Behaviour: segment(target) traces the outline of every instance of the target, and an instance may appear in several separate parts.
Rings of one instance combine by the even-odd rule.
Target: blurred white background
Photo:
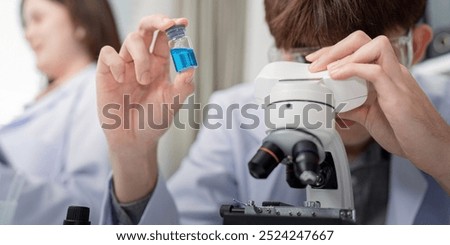
[[[25,104],[31,101],[41,86],[43,79],[35,67],[33,55],[25,40],[20,21],[19,12],[19,0],[11,0],[7,1],[0,1],[0,29],[2,32],[0,39],[0,125],[4,124],[22,112]]]

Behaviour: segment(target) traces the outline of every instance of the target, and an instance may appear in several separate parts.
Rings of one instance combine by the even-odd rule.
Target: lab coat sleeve
[[[105,137],[98,121],[95,90],[95,68],[91,66],[54,92],[43,99],[12,124],[4,128],[0,137],[8,165],[3,165],[0,171],[0,180],[5,188],[11,184],[7,181],[17,175],[24,179],[24,186],[19,196],[17,211],[13,221],[14,224],[61,224],[65,217],[68,205],[79,205],[88,206],[91,211],[91,220],[94,225],[99,222],[101,202],[110,170],[107,148]]]
[[[19,198],[16,214],[13,221],[14,224],[61,224],[65,218],[67,207],[71,205],[82,205],[90,208],[90,219],[93,224],[99,224],[100,212],[103,195],[110,170],[106,140],[98,121],[95,97],[95,81],[91,78],[89,85],[80,87],[75,91],[78,95],[71,108],[67,108],[70,112],[71,119],[67,121],[69,125],[65,125],[64,140],[57,150],[62,151],[61,158],[51,171],[56,173],[53,178],[48,179],[24,172],[20,174],[24,179],[24,186]],[[16,175],[15,170],[2,169],[2,181],[6,181]]]
[[[184,159],[178,171],[169,180],[169,189],[172,194],[179,212],[181,224],[221,224],[222,220],[219,212],[221,204],[226,204],[233,203],[233,199],[237,197],[237,187],[233,165],[233,146],[230,138],[232,126],[231,118],[227,118],[227,108],[232,99],[229,95],[220,92],[212,95],[209,103],[210,109],[209,115],[218,115],[219,119],[208,118],[208,122],[205,122],[198,135],[196,140],[190,149],[188,156]]]
[[[171,225],[179,223],[179,219],[177,210],[174,202],[171,195],[168,190],[165,181],[161,175],[159,174],[157,184],[148,203],[140,220],[139,224],[150,225]],[[118,224],[118,220],[113,211],[112,202],[110,191],[104,195],[103,207],[101,219],[100,224]],[[112,187],[112,179],[108,185],[109,191]]]
[[[232,146],[229,139],[229,133],[227,127],[227,119],[225,115],[227,96],[214,94],[211,99],[210,103],[220,107],[223,113],[220,119],[208,121],[209,127],[202,128],[187,157],[183,161],[179,169],[168,182],[167,188],[161,174],[159,176],[157,185],[145,210],[139,224],[218,224],[222,222],[219,212],[221,204],[232,203],[237,194],[237,188],[234,171],[232,165]],[[107,194],[105,198],[101,224],[113,224],[117,222],[113,216],[113,212],[111,204],[111,197]]]
[[[81,100],[76,105],[68,134],[66,144],[66,163],[58,176],[58,181],[67,191],[66,195],[74,197],[74,202],[82,200],[89,204],[92,223],[97,224],[100,219],[101,207],[103,196],[106,191],[105,184],[107,181],[110,173],[109,154],[107,147],[106,139],[98,120],[95,91],[95,82],[93,79],[90,84],[85,87],[84,96],[80,96]]]
[[[11,190],[12,183],[15,183],[14,188],[18,188],[20,182],[19,193],[15,209],[5,211],[8,213],[15,212],[12,217],[12,221],[3,221],[7,224],[22,225],[55,225],[62,224],[65,218],[67,208],[71,205],[78,205],[91,207],[92,203],[89,199],[81,197],[63,185],[56,184],[45,179],[33,176],[21,174],[10,168],[0,164],[0,185],[4,188]],[[97,224],[97,220],[91,216],[91,223]],[[5,193],[1,192],[2,198],[5,199]]]

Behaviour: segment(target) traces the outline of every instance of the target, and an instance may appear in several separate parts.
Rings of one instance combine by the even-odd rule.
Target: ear
[[[418,63],[424,56],[428,46],[432,39],[433,33],[432,29],[429,25],[425,24],[420,24],[413,28],[413,53],[414,51],[413,64],[414,64]]]
[[[75,30],[75,35],[76,39],[80,41],[85,39],[83,38],[85,38],[87,33],[85,29],[81,26],[77,26]]]

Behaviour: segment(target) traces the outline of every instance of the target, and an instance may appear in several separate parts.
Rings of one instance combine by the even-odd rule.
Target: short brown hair
[[[271,33],[275,39],[276,45],[279,48],[287,49],[299,47],[312,46],[316,46],[320,47],[334,44],[356,30],[362,30],[373,38],[398,28],[408,29],[418,22],[423,15],[425,10],[427,0],[417,0],[413,1],[409,0],[265,0],[265,5],[266,19]]]
[[[106,45],[111,46],[118,51],[120,48],[120,40],[116,24],[112,10],[107,0],[48,0],[64,5],[68,10],[74,24],[82,27],[87,31],[83,41],[93,61],[98,58],[101,48]],[[23,5],[26,0],[22,0],[20,9],[20,13],[22,18],[22,24],[24,24],[23,11]]]

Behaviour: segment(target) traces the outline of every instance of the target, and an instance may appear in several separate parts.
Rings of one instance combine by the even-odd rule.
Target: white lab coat
[[[99,222],[101,202],[110,170],[109,160],[106,141],[98,120],[97,111],[95,85],[95,64],[91,64],[71,79],[28,108],[25,113],[9,124],[0,129],[0,148],[6,160],[6,164],[0,164],[0,185],[9,185],[15,174],[20,173],[24,181],[24,185],[20,193],[17,209],[12,224],[63,224],[68,205],[83,205],[91,208],[91,220],[94,224]]]
[[[250,176],[247,164],[259,147],[265,135],[264,119],[261,108],[257,110],[247,110],[251,114],[258,115],[259,125],[256,129],[243,129],[238,126],[245,124],[251,124],[255,119],[244,118],[239,110],[233,110],[231,115],[226,115],[226,109],[233,103],[238,104],[240,108],[249,103],[253,103],[253,84],[243,84],[224,91],[216,92],[212,97],[210,103],[217,104],[224,109],[224,119],[218,120],[209,120],[210,124],[220,123],[223,125],[217,129],[210,129],[202,128],[187,157],[182,163],[180,168],[169,181],[167,186],[160,174],[157,185],[139,224],[218,224],[222,222],[219,212],[220,204],[230,204],[235,199],[245,202],[253,199],[258,205],[263,201],[279,201],[299,206],[304,204],[305,196],[304,190],[291,189],[286,182],[284,168],[277,167],[266,180],[257,180]],[[420,171],[408,161],[399,157],[393,156],[391,162],[389,193],[386,224],[450,224],[450,197],[437,184],[433,179]],[[445,114],[445,118],[450,121],[449,97],[430,95],[435,101],[439,101],[438,109]],[[102,224],[112,224],[110,197],[106,195],[102,217]],[[450,82],[446,81],[439,85],[445,89],[447,95],[450,94]],[[443,106],[447,102],[447,107]]]

